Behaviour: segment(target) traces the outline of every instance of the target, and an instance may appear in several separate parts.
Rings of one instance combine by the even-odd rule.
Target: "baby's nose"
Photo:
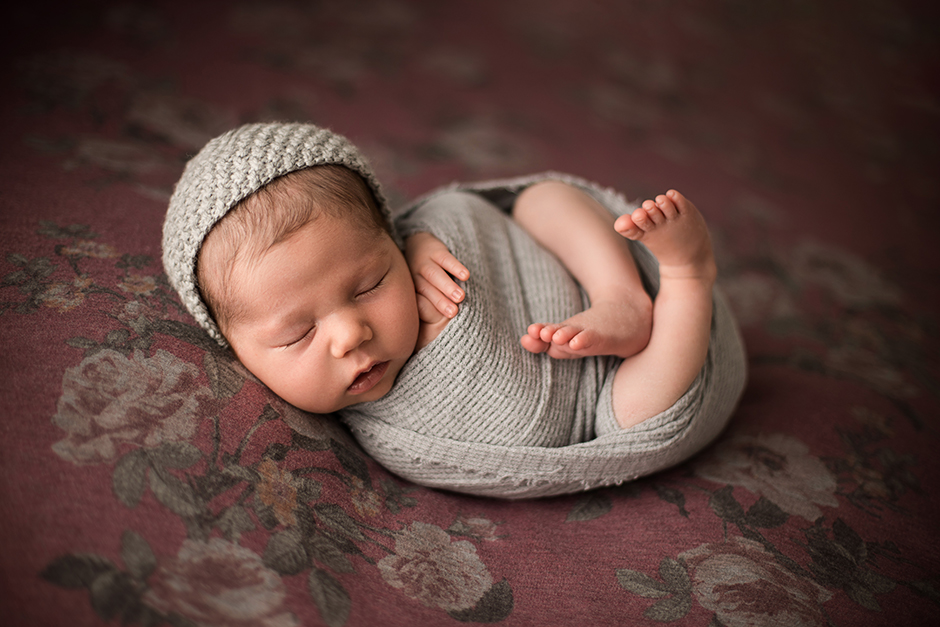
[[[373,337],[373,333],[371,327],[366,320],[354,315],[347,315],[338,320],[334,332],[331,347],[332,354],[336,359],[341,358]]]

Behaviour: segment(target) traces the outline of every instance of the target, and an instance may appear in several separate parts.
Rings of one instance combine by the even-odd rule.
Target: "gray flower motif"
[[[61,457],[76,464],[110,462],[118,456],[118,444],[123,442],[146,448],[156,448],[165,443],[187,441],[194,435],[199,418],[201,405],[212,396],[208,388],[195,383],[200,371],[194,366],[161,349],[149,357],[138,349],[128,356],[113,350],[101,350],[85,358],[78,366],[66,370],[63,380],[63,390],[52,422],[68,434],[65,438],[55,443],[51,448]]]
[[[834,495],[836,487],[836,479],[819,458],[809,455],[808,447],[794,437],[778,434],[738,435],[727,439],[718,444],[708,456],[695,467],[695,473],[699,476],[718,483],[737,485],[764,496],[784,511],[811,521],[823,515],[818,505],[837,507],[838,502]]]
[[[260,556],[248,549],[219,538],[213,538],[207,542],[184,541],[178,555],[164,560],[149,582],[151,586],[143,598],[150,606],[166,614],[176,614],[204,627],[295,627],[298,623],[297,618],[284,607],[286,591],[279,575],[264,565]]]
[[[383,579],[390,585],[403,591],[406,596],[417,600],[429,607],[436,607],[448,612],[457,612],[473,608],[493,585],[493,578],[478,556],[474,545],[466,540],[453,541],[450,535],[438,526],[417,521],[399,533],[395,546],[395,553],[380,560],[378,567]]]
[[[817,584],[812,579],[800,577],[784,567],[757,542],[739,537],[731,537],[727,542],[705,544],[680,554],[679,559],[688,569],[694,595],[701,606],[714,612],[722,625],[729,627],[748,627],[754,625],[788,627],[824,627],[828,621],[819,606],[831,597],[831,593]]]

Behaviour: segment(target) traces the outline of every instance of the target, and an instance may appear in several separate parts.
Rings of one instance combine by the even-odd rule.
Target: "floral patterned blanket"
[[[936,12],[930,3],[908,2],[594,2],[574,0],[450,3],[417,0],[357,0],[341,3],[161,0],[19,7],[6,22],[0,126],[0,400],[0,616],[16,626],[129,624],[150,626],[441,625],[484,622],[511,625],[922,625],[940,616],[938,306],[938,118]],[[370,460],[333,417],[312,418],[282,404],[200,331],[183,311],[160,268],[160,227],[170,190],[185,162],[207,139],[241,122],[308,119],[347,135],[369,155],[396,205],[444,183],[552,170],[572,172],[643,198],[676,186],[704,209],[719,253],[720,281],[742,325],[748,349],[750,381],[733,423],[713,447],[675,468],[624,486],[520,503],[469,497],[410,485]]]

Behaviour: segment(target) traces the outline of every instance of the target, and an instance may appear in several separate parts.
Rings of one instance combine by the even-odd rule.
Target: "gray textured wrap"
[[[163,229],[163,262],[169,281],[179,294],[184,305],[202,327],[222,346],[227,346],[227,342],[209,313],[200,295],[195,274],[197,255],[205,238],[213,226],[239,202],[280,176],[312,166],[332,164],[345,166],[361,175],[371,189],[381,210],[388,216],[388,205],[371,167],[355,146],[342,136],[312,124],[294,123],[260,123],[241,126],[212,140],[188,162],[171,198]]]
[[[405,209],[397,219],[399,231],[428,230],[447,243],[471,272],[460,312],[433,342],[415,354],[400,372],[394,388],[382,399],[349,407],[340,413],[364,449],[383,466],[414,483],[478,495],[517,499],[555,495],[622,483],[681,463],[714,440],[730,419],[746,384],[746,359],[741,336],[725,299],[716,288],[710,345],[705,365],[686,393],[670,408],[625,431],[617,425],[612,406],[612,375],[617,366],[598,359],[556,360],[522,351],[518,340],[531,320],[562,319],[572,312],[553,309],[581,305],[564,285],[574,280],[550,269],[547,261],[505,216],[521,189],[546,178],[566,181],[587,191],[616,216],[635,208],[616,192],[564,174],[546,173],[536,176],[447,187]],[[632,243],[633,254],[652,294],[658,290],[658,262],[642,244]],[[495,204],[493,211],[474,210],[469,218],[465,212],[473,203],[464,191]]]

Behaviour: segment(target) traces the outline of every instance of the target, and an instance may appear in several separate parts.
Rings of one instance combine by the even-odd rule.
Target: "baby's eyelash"
[[[386,280],[387,274],[385,274],[377,283],[370,288],[360,293],[359,296],[365,296],[370,294],[376,291],[384,284]]]
[[[296,339],[288,342],[280,346],[280,348],[285,349],[289,348],[299,343],[305,339],[309,336],[315,331],[316,327],[313,326],[302,335]]]

